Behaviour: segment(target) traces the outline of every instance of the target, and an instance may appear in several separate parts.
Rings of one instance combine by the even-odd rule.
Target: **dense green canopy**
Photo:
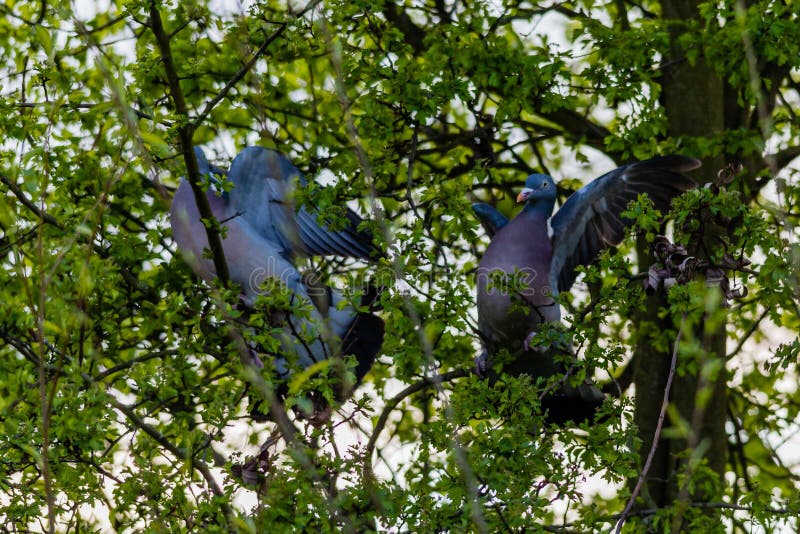
[[[227,2],[181,1],[68,2],[7,0],[0,5],[0,484],[0,521],[8,531],[364,531],[588,532],[598,530],[697,532],[796,529],[800,503],[797,367],[800,323],[798,163],[800,152],[800,24],[796,5],[778,0],[558,2]],[[284,152],[307,175],[334,186],[306,193],[322,207],[347,202],[367,219],[388,257],[377,264],[313,259],[304,264],[356,299],[363,279],[379,273],[391,285],[380,298],[387,331],[381,357],[353,397],[317,428],[275,403],[272,377],[244,364],[242,339],[270,344],[270,310],[288,305],[279,292],[265,298],[246,329],[217,247],[219,226],[208,220],[212,255],[222,276],[214,285],[200,281],[176,252],[167,218],[171,195],[183,175],[202,187],[191,147],[202,144],[212,161],[224,168],[242,147],[257,144]],[[638,224],[620,250],[603,256],[562,299],[567,329],[582,361],[572,380],[591,374],[611,392],[602,423],[580,428],[545,427],[539,398],[555,383],[508,376],[491,385],[470,373],[477,350],[473,270],[488,241],[469,208],[473,201],[487,202],[511,216],[517,191],[531,171],[554,175],[562,201],[584,181],[629,161],[678,152],[704,161],[694,180],[709,184],[673,203],[673,224],[663,228],[644,198],[628,208]],[[302,375],[290,387],[332,394],[324,379]],[[250,403],[270,400],[275,423],[251,420]]]

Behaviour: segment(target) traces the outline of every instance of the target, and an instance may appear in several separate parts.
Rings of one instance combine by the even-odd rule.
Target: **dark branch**
[[[383,8],[383,14],[386,19],[397,27],[405,36],[405,41],[415,50],[415,55],[419,55],[424,52],[426,48],[423,43],[426,33],[423,29],[416,25],[405,11],[399,10],[396,4],[392,2],[386,2]]]
[[[608,151],[605,146],[605,139],[612,134],[604,127],[594,122],[587,117],[571,109],[562,108],[549,112],[543,113],[539,113],[543,118],[556,124],[565,131],[569,133],[572,138],[577,139],[584,139],[586,144],[607,153]],[[609,153],[613,159],[614,154]]]
[[[796,158],[800,157],[800,146],[795,146],[784,149],[766,158],[772,158],[778,170],[782,169],[791,163]]]
[[[151,29],[158,43],[164,64],[171,96],[181,124],[178,128],[180,147],[187,170],[188,179],[194,194],[195,201],[206,229],[209,244],[217,276],[226,286],[230,278],[229,272],[222,245],[222,240],[207,198],[202,188],[199,167],[193,149],[192,139],[195,127],[188,121],[188,108],[180,84],[169,41],[169,37],[165,31],[160,15],[155,3],[151,3],[150,9]]]
[[[98,106],[109,104],[105,102],[100,102],[98,103],[61,103],[58,105],[71,109],[77,110],[92,109]],[[55,104],[52,102],[21,102],[16,104],[17,107],[22,108],[34,108],[44,106],[49,106]],[[139,118],[150,120],[155,120],[152,116],[136,108],[130,106],[127,108]],[[172,126],[172,123],[168,121],[161,121],[166,126]]]
[[[55,227],[63,230],[63,228],[59,222],[52,216],[37,207],[34,202],[29,199],[17,184],[4,175],[0,174],[0,181],[8,187],[21,203],[38,217],[42,221]]]

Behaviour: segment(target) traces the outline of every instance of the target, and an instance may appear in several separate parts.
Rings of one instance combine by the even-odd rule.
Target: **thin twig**
[[[48,374],[46,369],[47,353],[44,326],[46,315],[46,294],[49,282],[49,277],[45,276],[44,247],[44,225],[39,225],[36,248],[39,269],[38,300],[36,309],[36,339],[39,351],[38,358],[38,373],[39,401],[41,416],[41,470],[43,478],[47,511],[48,532],[52,534],[55,530],[56,512],[56,504],[55,495],[53,490],[52,473],[50,465],[50,440],[51,406],[48,402],[47,389]],[[45,157],[45,166],[42,178],[39,213],[43,221],[44,207],[44,202],[49,181],[49,160]],[[49,128],[48,134],[45,138],[45,154],[47,154],[49,139]]]
[[[96,103],[58,103],[59,106],[74,110],[90,110],[99,106],[107,106],[109,102],[100,102]],[[39,107],[55,105],[53,102],[43,101],[45,102],[20,102],[15,105],[18,107],[31,109]],[[142,111],[132,106],[128,106],[128,109],[139,118],[150,120],[154,120],[153,116]],[[160,122],[166,126],[170,127],[173,125],[169,120]],[[110,102],[112,106],[115,102]]]
[[[129,406],[122,403],[111,397],[111,403],[114,407],[125,415],[135,426],[143,431],[160,445],[172,453],[176,458],[190,462],[191,466],[199,472],[205,480],[214,495],[220,498],[220,506],[226,518],[230,530],[234,532],[234,516],[233,511],[225,499],[226,495],[213,476],[208,465],[200,459],[193,457],[191,450],[185,450],[180,448],[175,445],[155,428],[148,424]]]
[[[762,322],[766,317],[771,309],[768,306],[763,311],[739,340],[736,347],[728,354],[726,356],[726,360],[729,360],[738,354],[745,344],[759,328]]]
[[[460,378],[466,377],[473,374],[472,370],[462,369],[455,370],[432,377],[426,377],[419,381],[407,387],[387,401],[374,427],[371,435],[366,447],[364,456],[365,462],[363,470],[363,475],[365,479],[370,480],[374,477],[371,460],[378,438],[386,424],[391,413],[397,406],[401,402],[408,397],[431,386],[438,385]]]
[[[271,43],[275,41],[286,29],[286,24],[284,23],[271,35],[263,43],[248,62],[230,79],[217,95],[208,102],[191,124],[192,129],[199,127],[213,109],[228,93],[252,68],[260,57]]]
[[[626,505],[616,524],[615,533],[619,534],[621,530],[626,518],[630,512],[640,492],[645,481],[655,455],[658,445],[670,397],[670,391],[677,364],[678,350],[684,324],[685,315],[679,327],[675,340],[672,357],[661,407],[650,450],[646,459],[645,464],[635,487]]]
[[[231,325],[228,331],[228,337],[233,342],[245,371],[244,377],[267,402],[271,418],[277,425],[279,432],[289,448],[290,452],[302,467],[305,474],[315,483],[327,488],[328,487],[320,475],[320,467],[313,457],[308,454],[304,448],[304,444],[298,437],[298,433],[276,393],[273,385],[265,380],[259,368],[255,365],[249,349],[241,333],[234,325],[236,324],[234,318],[226,315],[225,319],[227,324]],[[341,529],[346,532],[355,532],[348,518],[337,511],[334,499],[330,495],[327,501],[329,514],[333,518],[337,518],[344,522]],[[217,294],[219,309],[224,309],[223,303]]]
[[[341,49],[336,44],[323,18],[322,28],[327,42],[335,77],[334,82],[335,90],[344,115],[346,133],[351,142],[358,161],[370,189],[370,197],[373,216],[385,235],[387,243],[391,243],[391,236],[382,211],[378,208],[374,174],[354,121],[351,105],[344,82],[345,78],[343,73]],[[489,532],[480,504],[475,475],[470,465],[464,448],[457,434],[452,437],[453,456],[461,473],[470,498],[470,516],[478,532]],[[420,328],[420,341],[431,367],[435,364],[432,347],[427,337],[422,334],[424,329]],[[406,297],[406,304],[413,321],[421,326],[422,322],[413,304]],[[445,417],[449,419],[453,418],[452,407],[445,401],[444,409]],[[439,394],[443,393],[441,382],[437,382],[436,377],[430,378],[430,385],[435,385]],[[393,263],[396,276],[402,279],[402,270],[397,259]],[[371,482],[373,478],[367,477],[364,481]],[[458,371],[466,376],[469,371]],[[374,432],[370,440],[377,439]],[[380,509],[380,504],[376,502],[376,508]],[[365,474],[369,474],[369,470],[365,470]],[[413,165],[413,158],[409,163]]]

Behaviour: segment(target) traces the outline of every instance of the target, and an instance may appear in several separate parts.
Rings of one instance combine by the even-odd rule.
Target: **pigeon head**
[[[547,200],[554,200],[556,196],[556,189],[554,181],[550,176],[542,174],[532,174],[526,179],[525,186],[520,192],[517,198],[517,202],[535,201],[540,199]]]
[[[526,202],[526,209],[532,209],[535,207],[544,212],[546,212],[545,215],[549,216],[553,209],[556,197],[556,187],[552,177],[542,174],[532,174],[526,179],[525,186],[520,192],[517,198],[517,202]]]

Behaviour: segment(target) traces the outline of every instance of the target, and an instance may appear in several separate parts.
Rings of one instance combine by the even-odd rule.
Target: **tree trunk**
[[[676,415],[690,431],[688,436],[666,438],[661,435],[642,496],[647,506],[664,507],[675,505],[677,510],[673,530],[679,529],[687,501],[712,501],[718,499],[726,465],[727,438],[725,433],[727,376],[723,362],[713,360],[725,357],[726,339],[725,323],[717,324],[714,332],[703,332],[703,323],[684,335],[699,339],[703,350],[700,366],[716,362],[718,371],[701,379],[698,373],[676,373],[672,385],[670,401]],[[691,65],[677,39],[678,34],[684,30],[683,22],[699,18],[697,0],[673,0],[662,3],[664,19],[675,21],[671,26],[672,40],[671,57],[666,59],[661,81],[663,105],[669,122],[668,135],[672,137],[709,138],[719,135],[725,129],[725,90],[723,82],[700,55]],[[635,371],[636,394],[634,419],[642,436],[640,455],[643,466],[650,450],[665,389],[671,358],[671,347],[656,348],[652,342],[654,335],[667,330],[678,331],[670,318],[658,318],[658,308],[665,305],[663,296],[652,298],[645,313],[638,320],[639,339],[635,353]],[[680,485],[679,475],[686,473],[689,457],[692,462],[703,459],[717,477],[716,483],[699,485],[691,492]],[[723,165],[722,157],[704,159],[702,168],[694,177],[700,181],[712,178]],[[640,270],[645,271],[652,262],[652,255],[643,242],[639,244]],[[698,394],[710,387],[712,392],[707,402],[698,404]],[[718,521],[719,512],[709,509],[702,511],[710,522]],[[676,427],[678,422],[667,417],[664,428]]]

